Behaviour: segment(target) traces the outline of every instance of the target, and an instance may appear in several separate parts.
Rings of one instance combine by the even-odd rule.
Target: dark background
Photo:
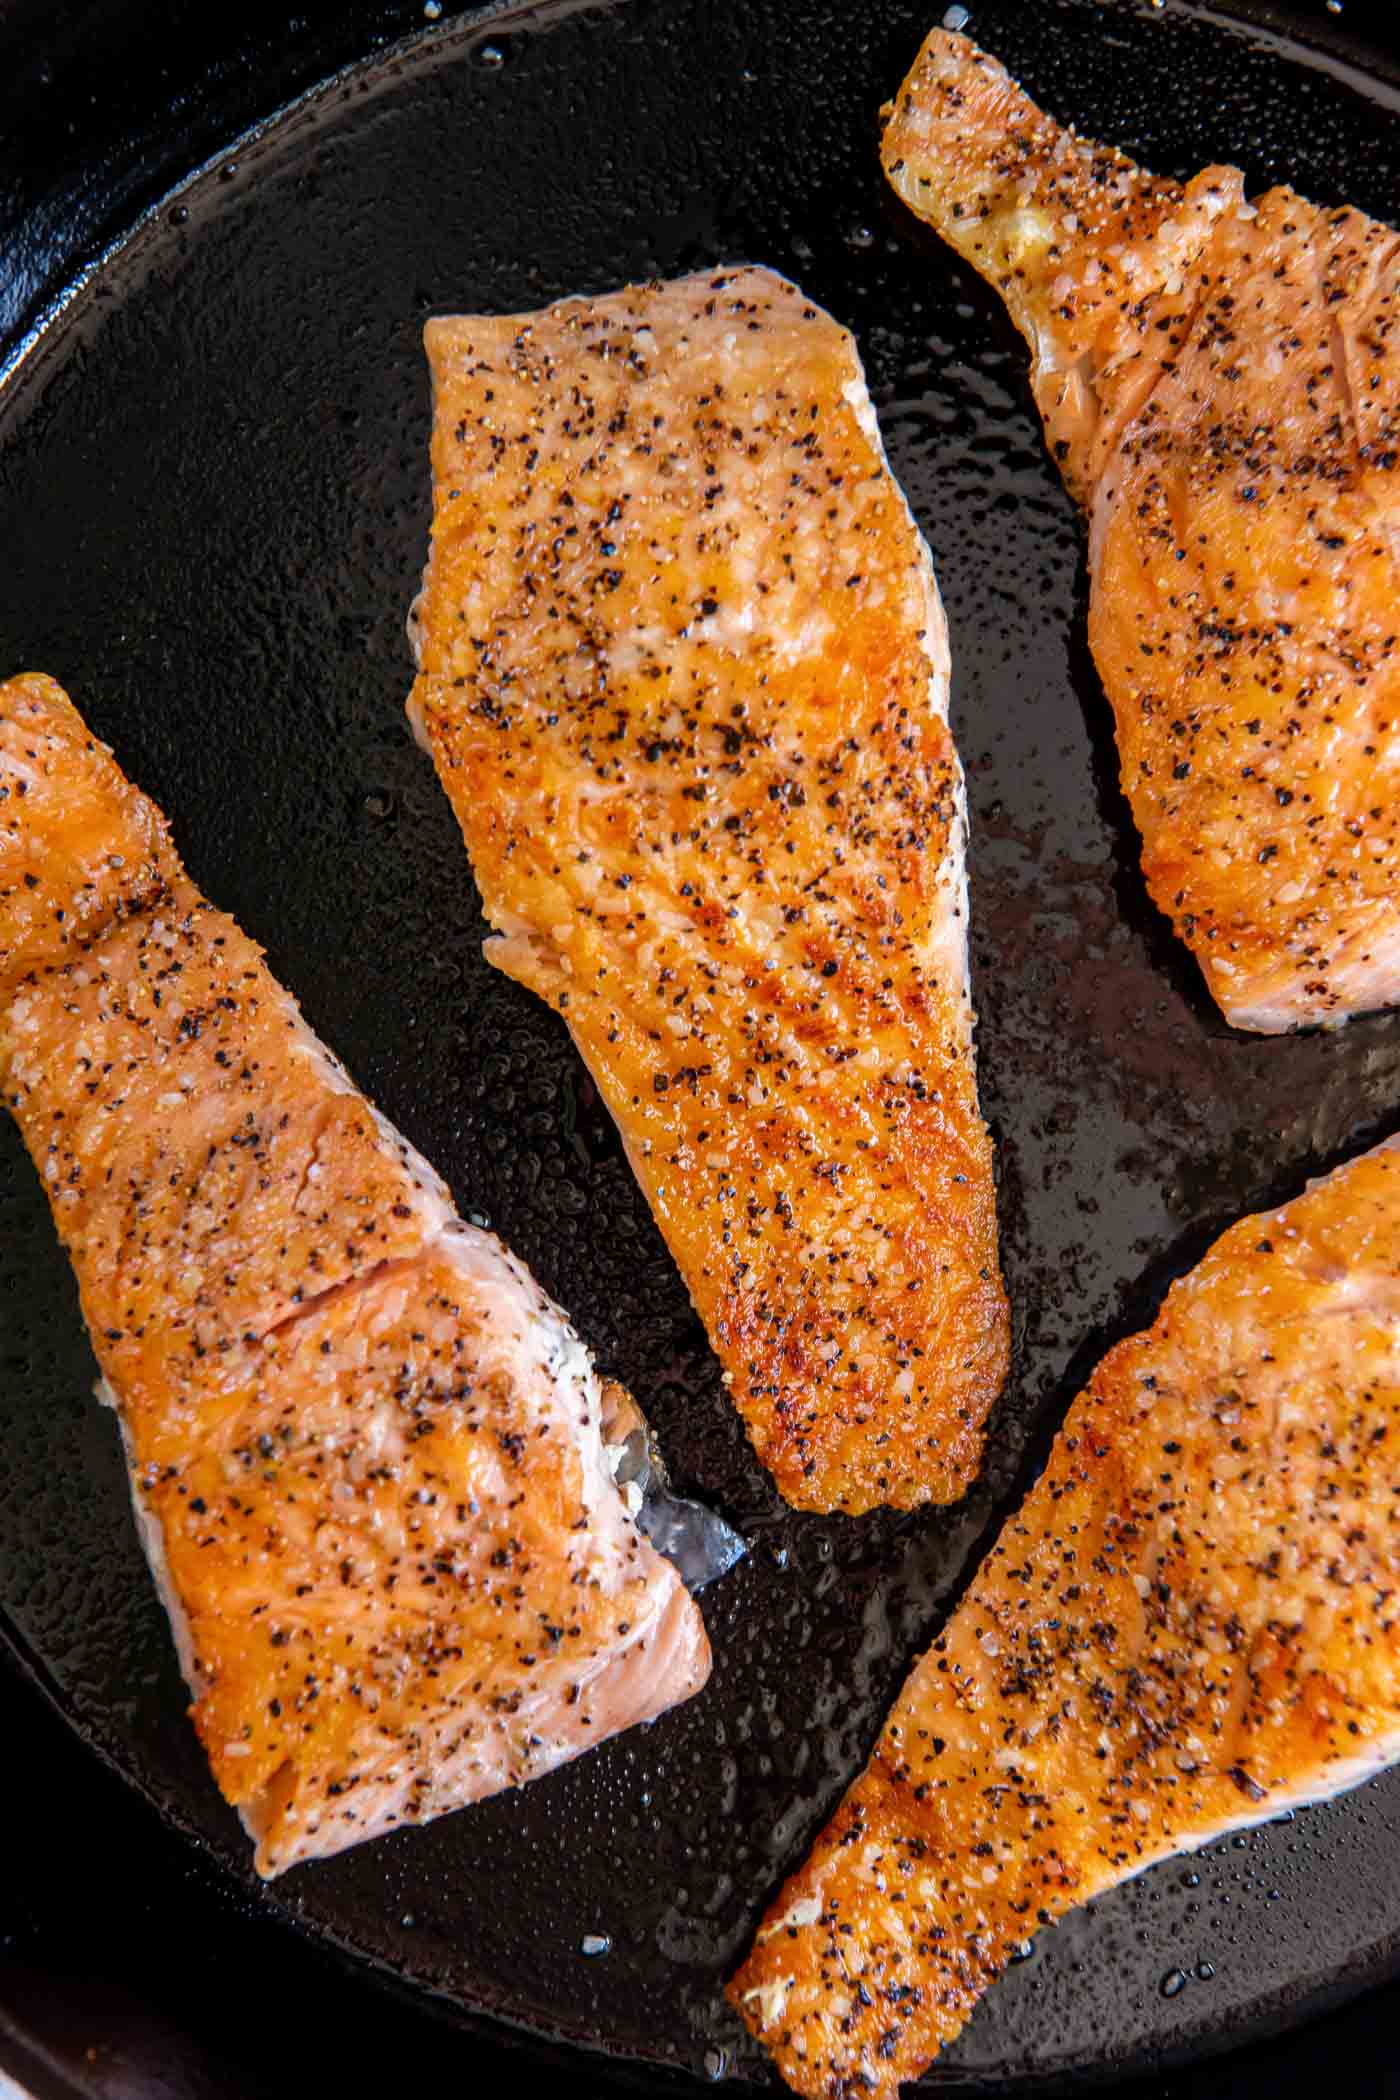
[[[549,2078],[573,2093],[697,2091],[692,2080],[607,2068],[451,2028],[277,1926],[74,1738],[33,1688],[0,1663],[0,1771],[10,1812],[0,1867],[0,2060],[38,2093],[144,2097],[204,2093],[224,2099],[340,2090],[352,2095],[398,2086]],[[335,69],[423,26],[422,8],[367,3],[286,6],[0,0],[0,353],[20,339],[50,299],[147,206],[241,131]],[[1244,2056],[1137,2084],[1142,2100],[1240,2100],[1315,2092],[1328,2080],[1359,2096],[1400,2093],[1393,2035],[1400,1989],[1388,1990]],[[1281,29],[1306,24],[1342,55],[1400,49],[1396,6],[1349,3],[1339,18],[1323,7],[1233,9]],[[446,8],[445,19],[492,12]]]

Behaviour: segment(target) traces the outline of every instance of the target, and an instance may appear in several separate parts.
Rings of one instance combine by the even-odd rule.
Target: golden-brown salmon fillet
[[[175,1630],[197,1726],[219,1785],[254,1837],[265,1876],[531,1778],[699,1689],[710,1661],[702,1624],[674,1569],[639,1534],[611,1474],[606,1400],[587,1353],[559,1311],[494,1237],[458,1221],[440,1180],[357,1092],[237,925],[204,901],[183,871],[158,810],[132,787],[53,681],[33,675],[0,685],[0,1081],[47,1191],[127,1451],[138,1523]]]
[[[997,62],[961,35],[934,30],[885,117],[883,163],[898,194],[996,287],[1033,351],[1032,382],[1052,450],[1090,523],[1090,644],[1117,721],[1123,785],[1141,835],[1148,889],[1197,957],[1211,993],[1234,1026],[1268,1033],[1333,1020],[1400,1000],[1400,238],[1353,208],[1323,209],[1280,187],[1247,204],[1239,170],[1212,166],[1181,187],[1043,115]]]
[[[769,1914],[729,1994],[791,2085],[805,2096],[890,2094],[958,2033],[981,1995],[1030,1933],[1161,1857],[1355,1784],[1400,1754],[1400,1150],[1389,1144],[1361,1157],[1280,1209],[1238,1222],[1170,1292],[1154,1327],[1112,1349],[1068,1414],[1045,1471],[899,1697],[868,1765]]]
[[[948,646],[930,559],[886,464],[852,338],[783,278],[751,267],[565,303],[532,315],[435,319],[426,332],[435,392],[433,544],[414,629],[420,670],[410,707],[458,815],[494,934],[487,955],[561,1013],[621,1131],[629,1158],[689,1288],[759,1455],[793,1505],[851,1512],[956,1499],[977,1471],[985,1417],[1006,1373],[1009,1327],[998,1262],[990,1140],[978,1111],[968,979],[963,780],[947,722]]]

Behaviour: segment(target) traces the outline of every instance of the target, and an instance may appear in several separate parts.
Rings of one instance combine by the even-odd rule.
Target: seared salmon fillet
[[[710,1663],[702,1622],[675,1571],[640,1535],[611,1476],[602,1391],[587,1353],[562,1315],[494,1236],[460,1222],[438,1177],[356,1090],[236,924],[209,905],[185,875],[159,811],[130,784],[54,682],[32,675],[0,685],[0,1076],[78,1277],[83,1312],[126,1445],[138,1522],[174,1627],[198,1729],[219,1785],[253,1836],[264,1876],[526,1780],[698,1690]]]
[[[958,2033],[980,1997],[1027,1935],[1160,1858],[1352,1785],[1400,1755],[1400,1155],[1392,1142],[1337,1171],[1282,1208],[1237,1222],[1169,1293],[1154,1327],[1112,1349],[1069,1412],[1042,1477],[1001,1535],[951,1620],[907,1681],[866,1769],[771,1910],[729,1994],[795,2091],[815,2097],[894,2093]]]
[[[963,780],[947,721],[949,649],[930,559],[887,467],[852,338],[785,279],[750,267],[576,300],[527,316],[438,318],[426,330],[435,394],[433,544],[413,629],[420,670],[409,707],[456,810],[492,928],[487,955],[560,1012],[623,1136],[627,1153],[699,1311],[759,1456],[796,1507],[855,1512],[958,1498],[978,1468],[985,1416],[1006,1374],[1009,1323],[998,1263],[990,1139],[978,1111],[968,977]]]
[[[1182,187],[1043,115],[998,63],[961,35],[934,30],[885,117],[883,163],[898,194],[996,287],[1033,352],[1032,382],[1053,454],[1090,520],[1090,645],[1116,718],[1124,790],[1140,833],[1148,890],[1197,958],[1214,999],[1233,1026],[1266,1033],[1341,1019],[1400,999],[1400,582],[1400,238],[1356,209],[1321,209],[1282,186],[1246,203],[1240,170],[1211,166]]]

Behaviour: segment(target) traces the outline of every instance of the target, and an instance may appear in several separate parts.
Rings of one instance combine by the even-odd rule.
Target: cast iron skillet
[[[351,4],[209,24],[195,8],[0,6],[6,380],[0,386],[0,670],[52,670],[170,814],[194,875],[245,924],[366,1087],[540,1276],[651,1411],[681,1485],[717,1503],[754,1541],[750,1560],[703,1598],[717,1665],[703,1698],[528,1790],[259,1888],[190,1732],[167,1630],[136,1547],[113,1425],[87,1397],[94,1370],[37,1182],[8,1126],[0,1135],[0,1578],[10,1822],[0,1994],[15,2064],[52,2091],[249,2093],[502,2070],[536,2054],[596,2092],[768,2079],[718,1997],[763,1902],[864,1756],[882,1711],[1092,1364],[1224,1225],[1400,1123],[1400,1015],[1283,1043],[1230,1035],[1144,896],[1102,699],[1084,654],[1081,531],[1041,447],[1017,346],[995,302],[887,198],[874,161],[875,117],[929,23],[927,0],[555,3],[482,15]],[[953,1512],[826,1522],[785,1512],[751,1459],[678,1281],[561,1027],[481,962],[479,910],[447,804],[403,727],[404,617],[425,547],[427,397],[418,330],[435,309],[532,306],[562,292],[744,257],[778,264],[858,331],[893,462],[931,539],[953,629],[956,723],[973,794],[974,947],[984,1101],[996,1131],[1017,1359],[982,1482]],[[1400,1773],[1336,1803],[1162,1867],[1048,1934],[994,1992],[937,2072],[946,2085],[1021,2092],[1196,2060],[1385,1979],[1400,1956]],[[981,0],[970,24],[1059,113],[1178,175],[1218,156],[1400,222],[1400,48],[1394,35],[1279,11]],[[1280,2081],[1269,2050],[1196,2089]]]

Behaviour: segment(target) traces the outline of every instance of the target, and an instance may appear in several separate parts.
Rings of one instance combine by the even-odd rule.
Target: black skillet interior
[[[1144,896],[1102,699],[1084,651],[1081,531],[1041,447],[1018,347],[993,299],[886,198],[874,159],[875,118],[929,22],[916,0],[560,2],[491,14],[348,5],[195,30],[193,9],[85,8],[0,7],[7,173],[0,314],[16,359],[0,394],[0,670],[52,670],[170,815],[195,877],[243,921],[363,1084],[531,1265],[650,1410],[681,1485],[719,1504],[755,1541],[749,1562],[704,1596],[717,1669],[693,1704],[523,1792],[258,1889],[186,1722],[174,1655],[129,1522],[121,1461],[37,1182],[7,1126],[0,1144],[0,1626],[22,1672],[6,1676],[11,1794],[26,1789],[0,1973],[8,2020],[40,2050],[90,2031],[100,2056],[70,2076],[82,2090],[152,2090],[146,2070],[199,2056],[216,2092],[284,2091],[289,2061],[251,2047],[300,2005],[359,2038],[350,2084],[391,2036],[427,2064],[484,2065],[479,2015],[504,2017],[598,2089],[768,2077],[718,1997],[763,1902],[861,1760],[886,1703],[1091,1364],[1223,1225],[1400,1122],[1400,1015],[1283,1043],[1230,1035]],[[742,257],[783,267],[857,331],[893,462],[932,544],[953,630],[955,718],[973,803],[974,950],[984,1104],[996,1130],[1017,1359],[983,1482],[953,1512],[829,1522],[786,1513],[750,1457],[683,1292],[561,1027],[480,961],[481,919],[449,809],[403,727],[404,615],[425,545],[427,397],[418,330],[433,310],[528,307],[565,292]],[[1233,2042],[1391,1974],[1400,1953],[1400,1773],[1355,1795],[1161,1868],[1047,1935],[987,2000],[938,2077],[1008,2089],[1137,2070]],[[1400,221],[1400,37],[1349,42],[1326,10],[1303,26],[1327,54],[1288,43],[1279,9],[1233,24],[1198,7],[980,0],[968,24],[1055,110],[1178,175],[1214,157]],[[58,306],[44,304],[155,196],[161,202]],[[350,59],[352,69],[246,138],[245,125]],[[171,181],[215,146],[230,150],[172,196]]]

